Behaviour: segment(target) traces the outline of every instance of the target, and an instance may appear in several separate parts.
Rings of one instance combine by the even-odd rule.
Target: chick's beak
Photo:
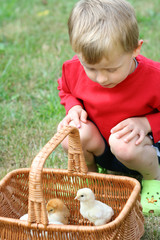
[[[78,200],[78,199],[77,195],[74,199],[74,200]]]

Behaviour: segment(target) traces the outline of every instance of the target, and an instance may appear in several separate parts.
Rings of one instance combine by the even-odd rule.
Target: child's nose
[[[105,71],[100,71],[102,72],[97,72],[96,80],[97,82],[98,83],[102,85],[106,83],[108,80],[107,74],[105,73],[103,72]]]

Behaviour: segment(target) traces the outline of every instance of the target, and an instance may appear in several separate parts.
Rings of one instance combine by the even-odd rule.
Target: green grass
[[[67,29],[67,20],[72,7],[77,0],[20,0],[0,0],[0,114],[0,179],[13,169],[24,167],[29,167],[33,158],[49,139],[55,134],[58,123],[65,115],[64,109],[60,104],[57,88],[57,80],[61,75],[61,68],[64,61],[72,57],[74,53],[70,48]],[[142,0],[140,1],[130,0],[136,11],[140,30],[140,38],[144,39],[144,43],[142,49],[142,54],[157,61],[160,61],[160,46],[159,42],[160,36],[160,7],[159,0]],[[60,146],[59,146],[48,159],[45,166],[57,168],[67,168],[67,159]],[[159,229],[158,230],[159,219],[155,218],[146,218],[146,232],[143,239],[158,239]]]
[[[0,1],[0,55],[1,60],[0,69],[0,109],[1,113],[0,117],[1,127],[1,144],[0,167],[1,177],[12,169],[22,167],[30,166],[31,160],[40,149],[52,136],[56,132],[56,128],[58,123],[65,113],[64,109],[60,104],[57,88],[57,80],[60,76],[62,63],[69,58],[73,54],[69,44],[67,30],[67,19],[73,4],[73,1],[68,2],[64,1],[47,1],[45,5],[42,1],[15,1]],[[40,16],[38,14],[47,10],[49,10],[48,15]]]

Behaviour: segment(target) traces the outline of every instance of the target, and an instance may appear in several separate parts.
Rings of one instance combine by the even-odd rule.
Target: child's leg
[[[88,167],[88,171],[92,171],[93,172],[97,171],[97,167],[94,158],[94,156],[98,156],[102,154],[103,153],[105,148],[105,144],[103,139],[100,133],[97,128],[91,121],[87,121],[87,123],[86,124],[82,122],[81,123],[81,127],[79,130],[81,142],[84,154],[85,159]],[[68,150],[68,140],[69,139],[65,138],[62,143],[62,146],[67,153]],[[72,122],[71,121],[70,125],[74,126],[74,123]]]
[[[157,155],[156,151],[152,146],[152,141],[147,135],[144,140],[141,144],[137,145],[135,145],[136,138],[132,139],[129,143],[125,143],[123,137],[119,139],[116,138],[116,134],[111,134],[109,140],[110,147],[112,152],[120,162],[130,169],[137,171],[141,173],[144,179],[155,179],[160,180],[160,169]]]

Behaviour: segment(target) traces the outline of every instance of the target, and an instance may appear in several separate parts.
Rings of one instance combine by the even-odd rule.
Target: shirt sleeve
[[[155,143],[159,141],[160,139],[160,112],[156,113],[147,115],[146,116],[150,124],[152,131],[152,133],[154,140]]]
[[[72,95],[71,90],[65,76],[65,67],[63,64],[62,71],[62,77],[58,79],[58,84],[59,96],[61,100],[60,103],[65,106],[66,114],[68,113],[68,112],[73,106],[78,105],[82,106],[83,108],[83,105],[81,101]]]

